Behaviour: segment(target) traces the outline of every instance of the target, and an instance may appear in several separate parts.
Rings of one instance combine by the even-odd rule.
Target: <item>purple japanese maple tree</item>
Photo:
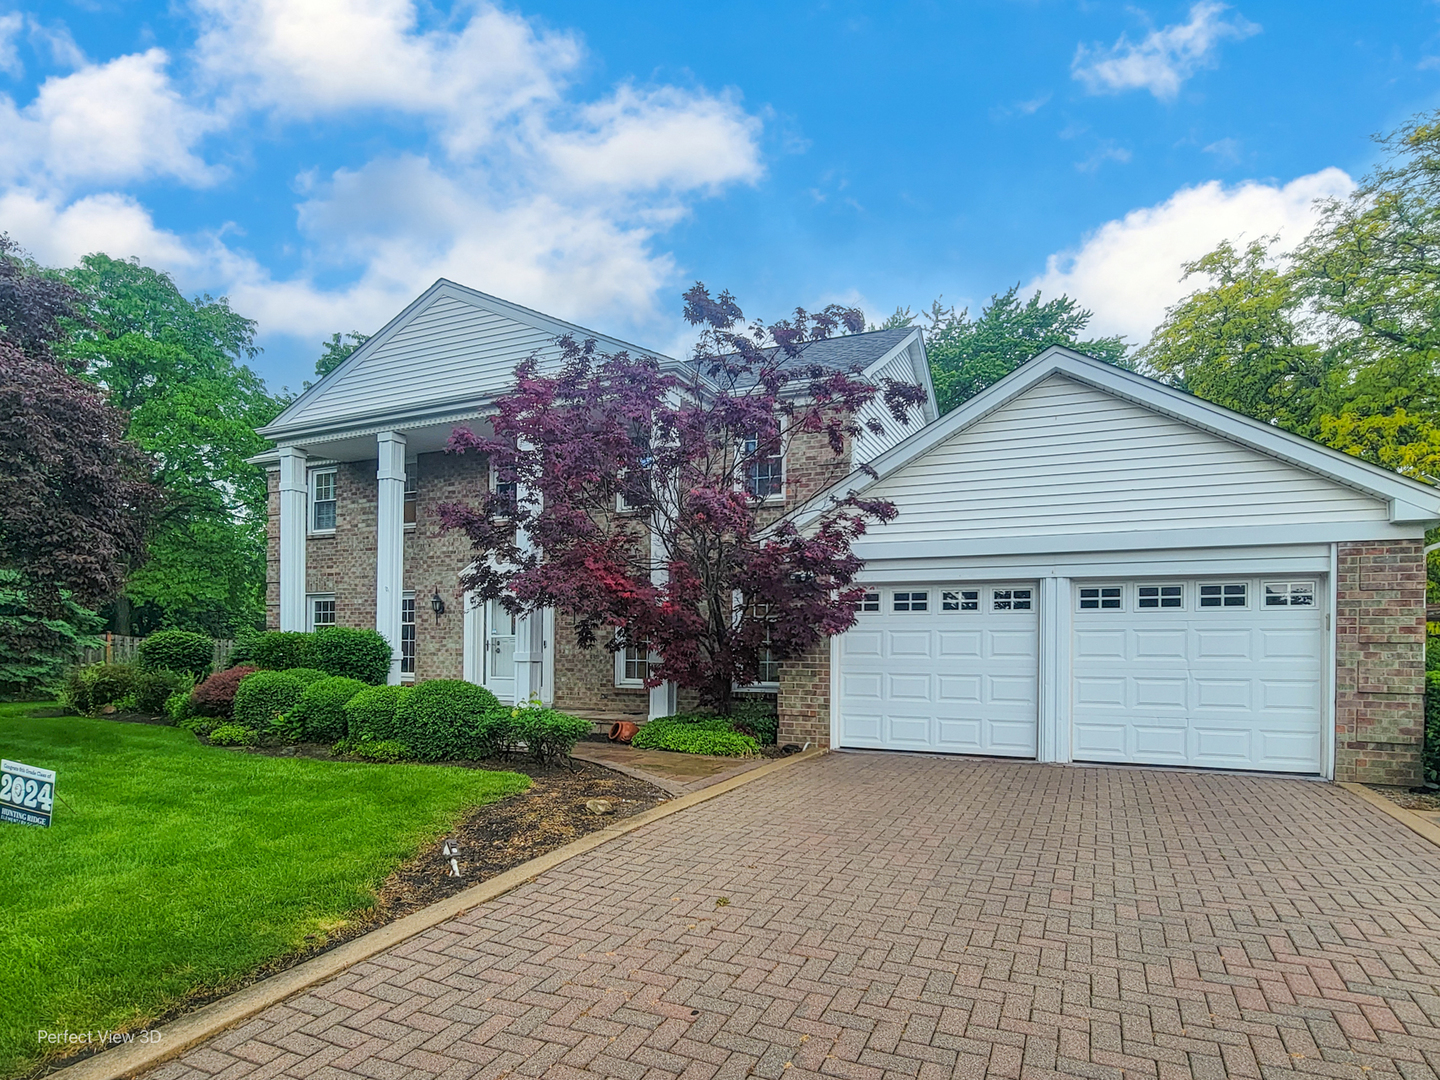
[[[574,620],[578,645],[647,648],[658,657],[646,685],[674,681],[724,713],[736,687],[755,683],[763,660],[789,660],[852,625],[862,590],[853,584],[862,564],[851,547],[870,525],[894,518],[894,504],[849,493],[828,496],[802,533],[766,501],[780,481],[773,465],[795,440],[805,438],[840,465],[862,431],[882,432],[881,420],[860,418],[862,408],[879,398],[893,423],[904,425],[925,398],[923,387],[889,380],[871,382],[857,371],[806,361],[808,343],[864,328],[860,311],[834,306],[769,325],[748,322],[729,292],[715,298],[699,283],[685,294],[685,318],[701,332],[688,363],[663,366],[653,357],[601,353],[593,342],[561,338],[559,365],[531,358],[517,368],[515,389],[497,403],[492,437],[457,428],[450,440],[451,451],[488,454],[499,482],[473,503],[440,507],[441,528],[466,532],[477,558],[463,585],[481,600],[497,598],[515,615],[551,607]]]

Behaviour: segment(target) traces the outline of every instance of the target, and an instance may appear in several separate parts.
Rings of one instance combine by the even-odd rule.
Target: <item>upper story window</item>
[[[513,477],[507,480],[503,478],[495,462],[492,458],[489,464],[489,478],[491,490],[499,497],[505,507],[514,507],[517,496],[518,486]],[[502,510],[497,517],[507,517],[506,513]]]
[[[619,477],[622,489],[616,496],[616,510],[622,513],[630,513],[645,509],[653,502],[651,484],[654,459],[651,449],[651,435],[649,429],[637,425],[630,432],[630,441],[637,451],[639,470],[625,469]]]
[[[317,532],[334,532],[336,525],[336,479],[337,473],[335,469],[313,470],[310,475],[311,530]]]
[[[765,499],[782,497],[784,492],[783,448],[778,438],[763,441],[759,433],[744,439],[742,451],[745,468],[746,487],[749,494],[757,498]]]
[[[404,493],[404,525],[414,525],[417,520],[417,507],[418,485],[417,467],[416,463],[409,463],[406,467]]]

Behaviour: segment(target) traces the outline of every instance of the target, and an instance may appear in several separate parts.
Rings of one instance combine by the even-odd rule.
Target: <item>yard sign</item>
[[[56,772],[7,760],[0,760],[0,820],[48,828],[51,823]]]

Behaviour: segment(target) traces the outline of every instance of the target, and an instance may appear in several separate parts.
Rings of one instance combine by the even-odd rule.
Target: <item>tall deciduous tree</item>
[[[256,355],[254,322],[235,313],[223,298],[186,298],[165,273],[128,261],[92,254],[66,275],[81,297],[86,321],[75,327],[64,353],[130,414],[128,435],[153,457],[165,498],[155,513],[147,563],[131,572],[114,611],[120,632],[145,631],[159,625],[182,626],[221,635],[255,624],[263,615],[265,484],[263,475],[244,461],[268,445],[254,431],[277,415],[285,400],[269,394],[262,380],[244,363]]]
[[[516,615],[549,607],[573,618],[580,646],[647,647],[660,657],[648,684],[671,680],[724,711],[736,686],[755,683],[762,659],[787,660],[852,625],[859,595],[853,581],[861,565],[851,545],[872,524],[894,518],[894,505],[849,494],[830,501],[803,535],[785,520],[765,527],[773,461],[799,439],[842,459],[863,429],[859,411],[881,397],[892,423],[904,424],[925,396],[918,386],[893,382],[877,386],[851,371],[806,362],[805,344],[864,326],[860,312],[833,306],[815,315],[802,311],[774,325],[748,324],[729,293],[714,297],[699,284],[686,294],[685,318],[701,330],[699,342],[683,371],[663,370],[653,358],[599,353],[593,343],[562,339],[560,370],[547,373],[533,358],[518,369],[516,390],[498,403],[491,438],[456,430],[450,448],[489,454],[501,483],[474,505],[448,505],[439,511],[444,528],[465,530],[477,556],[464,585],[482,599],[499,598]]]
[[[323,350],[315,365],[315,373],[322,377],[339,366],[358,348],[368,340],[370,335],[354,331],[347,334],[335,333],[323,345]]]
[[[1001,379],[1044,349],[1059,344],[1105,361],[1126,366],[1126,344],[1120,336],[1081,338],[1093,315],[1066,295],[1043,302],[1038,291],[1027,300],[1020,299],[1018,285],[991,297],[978,318],[971,319],[967,308],[958,312],[935,301],[928,315],[930,323],[925,340],[940,412],[948,412]],[[898,310],[885,325],[908,325],[913,316]]]

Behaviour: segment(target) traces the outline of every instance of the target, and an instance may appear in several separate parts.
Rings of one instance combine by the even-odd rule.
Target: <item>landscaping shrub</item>
[[[510,726],[517,738],[524,741],[531,756],[539,765],[557,764],[569,758],[575,744],[593,729],[590,722],[543,706],[530,705],[510,710]]]
[[[97,664],[72,669],[67,677],[62,696],[68,706],[80,714],[93,715],[107,706],[115,705],[133,693],[137,672],[131,664]]]
[[[214,654],[214,641],[206,635],[182,630],[163,630],[152,633],[141,642],[137,651],[138,667],[144,671],[168,671],[188,674],[197,678],[202,677],[212,666]]]
[[[1426,641],[1426,672],[1440,670],[1440,635],[1428,635]]]
[[[1428,671],[1426,675],[1424,748],[1423,755],[1425,780],[1431,783],[1440,783],[1440,671]]]
[[[242,666],[215,673],[196,686],[190,697],[190,710],[197,716],[215,717],[228,719],[233,716],[234,699],[239,686],[243,680],[257,671],[254,667]]]
[[[752,734],[761,745],[773,745],[777,742],[778,728],[778,717],[773,702],[764,698],[749,698],[741,697],[734,700],[729,717],[733,726],[743,734]]]
[[[355,743],[346,751],[363,760],[380,763],[394,763],[413,759],[411,751],[404,743],[397,740],[379,740]]]
[[[643,725],[632,741],[633,746],[644,749],[657,749],[688,753],[724,756],[752,756],[759,753],[760,747],[754,738],[736,732],[730,720],[723,717],[701,714],[677,714],[669,717],[658,718]]]
[[[228,666],[254,666],[254,648],[262,633],[251,629],[245,629],[236,634],[234,643],[228,659]]]
[[[209,732],[209,739],[212,745],[223,746],[240,746],[253,744],[256,740],[256,733],[249,728],[239,723],[232,722],[219,725]]]
[[[142,670],[136,673],[131,694],[134,710],[151,715],[166,715],[166,704],[171,697],[178,694],[188,694],[194,685],[194,677],[187,672],[183,673],[173,670]]]
[[[250,662],[260,669],[277,671],[314,666],[312,658],[314,634],[301,632],[268,631],[255,637],[250,647]]]
[[[363,689],[345,704],[344,709],[347,738],[355,742],[392,740],[397,738],[398,731],[396,715],[400,704],[411,691],[409,687],[393,686],[376,686]]]
[[[419,761],[433,761],[492,756],[497,750],[498,737],[509,737],[510,710],[502,708],[494,695],[483,687],[461,680],[429,680],[418,684],[401,700],[395,716],[395,737],[406,744]]]
[[[182,725],[192,716],[190,705],[190,698],[194,686],[187,686],[169,696],[164,703],[164,713],[173,724]]]
[[[359,693],[366,689],[366,685],[357,679],[343,677],[326,677],[307,685],[299,701],[287,715],[287,720],[299,733],[296,737],[305,741],[333,743],[347,735],[345,705]]]
[[[289,711],[299,700],[306,686],[306,682],[287,671],[259,671],[245,679],[235,693],[233,715],[235,722],[257,733],[269,732],[277,719]]]
[[[377,630],[343,627],[328,627],[314,633],[310,662],[330,675],[348,677],[370,685],[383,685],[389,676],[392,654],[391,646]]]
[[[330,677],[327,672],[318,668],[304,667],[298,668],[285,669],[285,674],[298,679],[306,686]]]

